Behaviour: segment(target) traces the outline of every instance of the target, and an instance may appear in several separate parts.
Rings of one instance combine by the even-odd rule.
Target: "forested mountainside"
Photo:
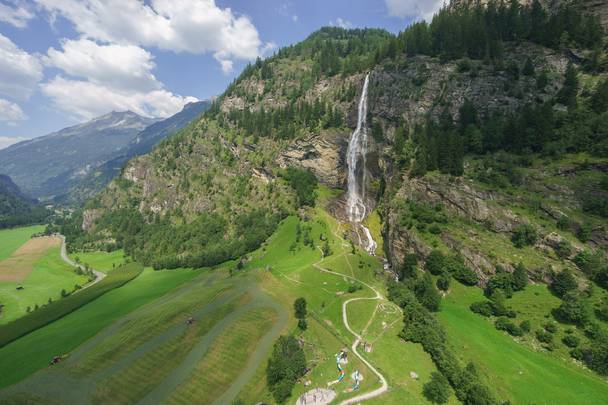
[[[4,175],[0,175],[0,229],[21,225],[36,223],[43,221],[48,217],[49,213],[45,208],[37,205],[37,201],[31,199],[27,197],[21,192],[16,184],[12,181],[10,177]]]
[[[113,179],[119,175],[126,162],[136,156],[142,155],[151,151],[155,145],[168,136],[182,129],[209,107],[210,101],[201,101],[186,104],[182,110],[169,118],[155,123],[147,127],[140,132],[123,148],[111,159],[97,167],[90,170],[87,175],[68,191],[65,195],[60,197],[58,201],[82,203],[100,192]]]
[[[496,297],[518,288],[517,278],[568,285],[558,293],[564,301],[561,317],[587,331],[573,356],[601,374],[607,374],[608,341],[605,324],[598,321],[608,306],[587,293],[593,282],[608,289],[606,257],[608,246],[608,81],[604,31],[598,14],[588,14],[579,4],[562,2],[548,10],[535,1],[527,5],[491,1],[487,4],[444,8],[428,24],[420,21],[396,36],[381,30],[321,29],[299,44],[280,50],[274,57],[251,64],[202,117],[155,148],[150,154],[133,159],[101,195],[88,203],[84,212],[62,227],[73,248],[101,245],[109,249],[121,247],[135,259],[159,268],[212,265],[238,257],[261,244],[273,231],[282,217],[313,201],[316,180],[334,188],[346,188],[345,151],[357,117],[357,104],[365,76],[369,73],[369,115],[370,150],[367,159],[370,199],[365,203],[381,217],[384,254],[401,280],[407,281],[417,263],[431,272],[447,271],[464,284],[483,286],[492,300],[475,308],[480,312],[505,315]],[[458,379],[453,356],[443,346],[441,332],[431,333],[432,322],[416,324],[421,306],[411,304],[403,338],[435,346],[425,347],[462,399],[490,396],[483,387],[474,393]],[[392,297],[405,305],[411,301],[408,282],[393,286]]]
[[[49,198],[63,194],[87,175],[90,170],[114,156],[127,145],[142,130],[155,121],[132,112],[113,112],[83,124],[78,125],[38,138],[21,142],[0,151],[0,173],[8,175],[20,186],[24,193],[37,198]]]

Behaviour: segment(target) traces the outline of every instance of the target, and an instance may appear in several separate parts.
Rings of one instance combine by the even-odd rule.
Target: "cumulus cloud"
[[[384,0],[390,16],[405,18],[407,17],[414,18],[421,18],[429,21],[433,16],[444,4],[445,0]]]
[[[127,44],[100,44],[87,38],[76,40],[63,40],[61,49],[50,48],[43,59],[45,64],[62,70],[66,75],[59,75],[41,86],[43,93],[52,100],[53,106],[79,120],[87,120],[106,113],[111,110],[130,110],[149,117],[167,117],[181,110],[186,103],[197,100],[193,97],[182,97],[164,89],[152,72],[155,67],[153,55],[139,46]]]
[[[16,104],[4,99],[0,98],[0,122],[4,122],[10,125],[15,125],[19,121],[27,119],[27,117],[20,107]]]
[[[30,54],[17,47],[10,39],[0,34],[0,95],[13,99],[24,100],[29,98],[37,83],[42,79],[43,73],[43,69],[42,65],[36,56]]]
[[[59,15],[71,21],[77,31],[88,39],[113,43],[126,43],[155,47],[176,52],[187,52],[196,54],[211,53],[221,64],[224,71],[228,61],[235,59],[252,59],[261,55],[264,46],[254,25],[247,16],[237,15],[229,8],[221,8],[216,5],[214,0],[151,0],[148,4],[141,0],[50,0],[36,0],[38,4],[54,16]]]
[[[101,45],[86,39],[62,41],[62,50],[50,48],[44,60],[46,65],[58,68],[70,75],[81,78],[85,78],[94,83],[106,85],[112,87],[141,91],[148,91],[160,89],[162,85],[151,72],[155,67],[152,54],[136,45],[127,45],[111,44]]]
[[[18,137],[14,137],[0,136],[0,150],[6,148],[11,145],[25,140],[28,138]]]
[[[110,87],[105,85],[83,80],[68,79],[62,76],[57,76],[50,81],[41,85],[43,93],[49,97],[55,107],[66,112],[75,118],[81,120],[88,120],[113,110],[122,111],[129,110],[148,117],[167,117],[180,111],[186,103],[197,101],[195,97],[183,97],[162,89],[145,92]]]
[[[346,29],[350,29],[354,26],[353,25],[350,21],[338,17],[334,23],[334,21],[330,21],[329,23],[331,26],[335,26]]]
[[[34,17],[34,15],[22,2],[18,1],[9,1],[12,5],[0,3],[0,21],[7,23],[15,27],[20,28],[26,28],[28,21]]]

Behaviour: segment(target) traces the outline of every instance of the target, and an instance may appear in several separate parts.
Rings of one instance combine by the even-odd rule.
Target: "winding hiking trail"
[[[342,401],[340,405],[345,405],[357,403],[377,397],[387,392],[389,387],[386,378],[368,361],[357,351],[357,347],[362,339],[361,335],[357,334],[349,325],[347,311],[347,306],[352,302],[363,300],[375,300],[386,301],[382,294],[373,287],[365,282],[355,277],[329,270],[321,266],[325,258],[323,256],[319,261],[313,264],[315,268],[322,272],[353,280],[370,289],[376,295],[372,297],[351,298],[342,303],[342,317],[345,328],[356,338],[351,347],[354,354],[378,377],[381,382],[381,387],[369,392]],[[344,239],[338,233],[335,228],[333,233],[339,241]],[[375,310],[367,325],[371,323],[377,311]],[[344,256],[348,262],[345,251],[338,256]]]
[[[73,267],[78,267],[84,271],[86,267],[73,261],[67,254],[65,236],[61,235],[62,243],[60,253],[62,260]],[[99,282],[106,277],[106,274],[100,271],[94,269],[90,269],[95,276],[95,280],[82,287],[79,291],[86,289]]]

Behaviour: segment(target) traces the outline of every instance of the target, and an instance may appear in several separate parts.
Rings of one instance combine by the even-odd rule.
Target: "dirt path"
[[[362,337],[351,328],[348,321],[347,306],[352,302],[363,300],[379,300],[384,301],[386,300],[374,287],[355,277],[335,272],[324,268],[320,265],[324,261],[324,257],[320,261],[316,262],[313,266],[322,272],[335,275],[341,277],[345,277],[355,281],[367,287],[374,292],[375,296],[371,297],[352,298],[344,302],[342,306],[342,315],[344,327],[356,338],[351,347],[353,353],[378,377],[381,382],[381,387],[377,389],[367,393],[342,401],[341,405],[346,405],[361,402],[384,394],[388,389],[388,384],[385,377],[369,362],[357,351],[357,347],[362,339]],[[376,313],[375,310],[368,323],[369,325]],[[345,256],[347,254],[343,253],[341,254]]]
[[[63,261],[70,265],[74,267],[78,267],[83,270],[85,270],[84,266],[75,262],[68,257],[67,252],[65,238],[62,234],[60,237],[62,241],[61,248],[61,257]],[[76,292],[81,291],[99,282],[106,277],[106,274],[100,271],[94,269],[90,269],[95,276],[95,280],[91,282],[86,285],[81,289]]]

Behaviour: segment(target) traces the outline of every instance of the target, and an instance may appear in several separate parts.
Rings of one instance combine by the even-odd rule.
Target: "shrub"
[[[298,319],[298,327],[300,330],[305,331],[307,328],[307,323],[305,319]]]
[[[445,257],[441,251],[437,250],[433,250],[426,259],[425,267],[427,271],[436,276],[441,275],[444,271]]]
[[[430,379],[423,387],[423,394],[429,401],[437,404],[441,404],[446,403],[449,397],[450,393],[450,386],[448,381],[444,375],[438,372],[432,372]]]
[[[513,290],[518,291],[522,290],[528,285],[528,278],[527,271],[523,264],[524,263],[518,263],[515,267],[513,274]]]
[[[521,330],[525,333],[526,333],[530,332],[531,328],[531,324],[529,320],[524,320],[519,325]]]
[[[515,246],[519,248],[523,248],[525,246],[530,246],[535,244],[538,238],[538,235],[535,228],[529,224],[521,224],[516,227],[512,236],[512,241]]]
[[[553,335],[545,331],[545,330],[540,329],[536,331],[536,336],[537,340],[543,343],[551,343],[553,340]]]
[[[562,259],[565,259],[571,256],[572,252],[572,245],[566,240],[561,240],[554,249],[558,257]]]
[[[452,277],[463,284],[471,286],[477,284],[478,278],[475,272],[464,264],[464,260],[459,256],[451,256],[447,258],[445,263],[447,271],[452,275]]]
[[[493,315],[493,307],[491,302],[489,301],[483,301],[479,302],[475,302],[470,305],[470,310],[475,313],[479,314],[486,317],[489,317]]]
[[[521,328],[507,318],[505,317],[498,317],[495,322],[495,327],[496,329],[505,331],[513,336],[522,336],[523,332]]]
[[[304,319],[307,315],[307,303],[305,299],[303,298],[297,298],[294,302],[294,314],[297,319]]]
[[[567,269],[562,271],[555,276],[551,285],[552,290],[557,296],[561,298],[565,296],[565,294],[578,288],[578,284],[574,276],[570,270]]]
[[[562,338],[562,342],[567,346],[571,348],[574,348],[578,346],[580,341],[581,340],[577,337],[573,335],[567,335]]]
[[[598,318],[604,321],[608,321],[608,300],[604,300],[595,311]]]
[[[552,333],[552,334],[557,332],[557,326],[556,324],[552,322],[549,322],[544,325],[544,328],[547,332]]]
[[[591,318],[591,309],[587,302],[583,299],[575,292],[568,292],[563,298],[561,305],[552,312],[555,318],[563,322],[571,323],[576,325],[583,326],[589,322]]]
[[[442,291],[448,291],[450,286],[450,277],[449,275],[444,273],[438,277],[436,284],[438,289]],[[608,305],[606,308],[608,309]]]
[[[428,230],[431,234],[437,235],[441,234],[441,229],[438,225],[434,224],[430,226]]]
[[[362,289],[362,286],[358,283],[353,284],[349,285],[348,289],[348,293],[354,293]]]
[[[441,297],[434,284],[430,274],[429,273],[425,273],[424,277],[415,284],[414,291],[416,296],[419,302],[423,305],[430,311],[435,312],[439,310],[440,305],[441,301]]]
[[[570,229],[570,221],[568,217],[564,215],[558,219],[556,224],[557,228],[564,231]]]

